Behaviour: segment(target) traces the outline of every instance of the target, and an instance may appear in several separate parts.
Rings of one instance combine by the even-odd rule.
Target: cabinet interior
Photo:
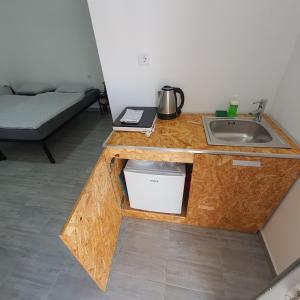
[[[158,220],[162,219],[168,222],[168,217],[170,217],[170,221],[174,222],[175,221],[174,217],[178,217],[178,220],[185,219],[187,214],[188,201],[191,183],[193,164],[189,163],[186,163],[186,174],[184,188],[182,207],[181,214],[177,214],[156,212],[147,211],[131,208],[128,196],[126,183],[124,173],[124,169],[128,160],[126,159],[121,159],[117,158],[119,167],[117,174],[115,178],[117,186],[117,188],[120,192],[121,198],[121,206],[123,215],[128,216],[144,218],[149,219],[158,219]]]

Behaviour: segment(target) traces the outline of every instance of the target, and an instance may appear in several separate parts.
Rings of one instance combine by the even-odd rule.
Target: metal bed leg
[[[55,164],[55,161],[45,141],[41,141],[41,146],[42,144],[43,149],[47,156],[49,160],[52,164]]]
[[[7,159],[5,155],[0,151],[0,161],[5,160]]]
[[[99,98],[98,101],[99,106],[99,110],[102,115],[104,114],[103,105],[101,102],[101,98]]]

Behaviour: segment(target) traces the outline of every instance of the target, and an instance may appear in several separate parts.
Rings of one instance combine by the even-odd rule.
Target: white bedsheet
[[[81,93],[64,93],[50,92],[33,96],[9,95],[0,95],[0,128],[27,129],[36,129],[49,120],[60,113],[81,100],[85,94]]]

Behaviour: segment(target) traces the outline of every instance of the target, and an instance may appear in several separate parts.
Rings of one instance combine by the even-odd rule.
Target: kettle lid
[[[162,90],[165,91],[170,91],[174,90],[174,88],[170,86],[166,85],[162,87]]]

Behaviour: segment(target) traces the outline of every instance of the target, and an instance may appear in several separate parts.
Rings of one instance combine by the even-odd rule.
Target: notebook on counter
[[[154,128],[154,125],[157,113],[157,107],[126,107],[121,113],[118,117],[113,123],[113,130],[118,131],[125,131],[148,132],[152,132]]]

